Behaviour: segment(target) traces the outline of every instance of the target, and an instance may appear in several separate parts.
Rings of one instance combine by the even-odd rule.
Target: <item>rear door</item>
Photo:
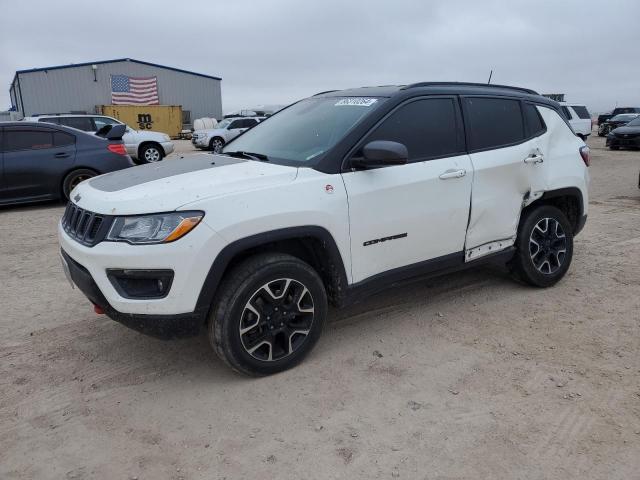
[[[434,268],[464,261],[462,255],[469,212],[472,176],[471,162],[465,151],[462,124],[458,101],[455,97],[444,96],[413,99],[399,106],[385,118],[359,143],[354,156],[358,156],[363,145],[374,140],[388,140],[405,144],[409,153],[408,164],[365,170],[348,171],[342,174],[348,197],[352,260],[352,274],[355,283],[380,273],[403,267],[416,266],[432,259]]]
[[[469,261],[507,248],[514,244],[521,211],[525,203],[541,196],[546,187],[545,160],[548,142],[543,139],[546,129],[538,109],[534,104],[507,97],[463,97],[463,106],[468,147],[474,171],[473,189],[470,215],[465,248],[465,259]]]
[[[21,127],[12,126],[4,128],[3,143],[3,175],[5,186],[1,194],[4,201],[31,199],[35,200],[39,199],[58,198],[61,191],[63,175],[73,166],[75,154],[75,136],[68,133],[43,126],[29,126]]]

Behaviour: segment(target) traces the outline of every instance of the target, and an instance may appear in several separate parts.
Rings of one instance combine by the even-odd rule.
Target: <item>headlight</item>
[[[132,244],[155,244],[172,242],[181,238],[197,226],[204,216],[204,212],[196,211],[187,211],[158,214],[117,217],[113,223],[105,240],[125,242]]]

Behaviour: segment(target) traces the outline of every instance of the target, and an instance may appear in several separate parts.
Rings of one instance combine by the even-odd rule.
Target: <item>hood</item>
[[[72,200],[82,208],[98,213],[110,215],[125,215],[172,211],[186,204],[213,197],[287,184],[296,178],[298,168],[205,153],[201,153],[125,169],[99,176],[78,185],[70,195]]]
[[[623,126],[615,129],[610,132],[613,134],[619,135],[632,134],[640,134],[640,126]]]
[[[203,134],[207,136],[210,136],[216,134],[221,134],[221,133],[226,131],[226,129],[219,128],[216,128],[212,129],[207,129],[199,130],[193,133],[199,134]]]
[[[132,133],[139,135],[144,135],[145,140],[153,140],[159,142],[165,142],[170,140],[170,137],[166,134],[160,132],[148,130],[133,130],[132,128]]]

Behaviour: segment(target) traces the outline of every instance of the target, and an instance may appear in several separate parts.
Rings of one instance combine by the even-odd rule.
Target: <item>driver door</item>
[[[373,140],[388,140],[405,144],[409,153],[408,164],[364,170],[353,169],[342,174],[348,197],[352,258],[352,272],[354,284],[381,273],[404,267],[444,267],[463,263],[465,237],[469,213],[473,172],[470,158],[465,152],[463,129],[459,105],[455,97],[440,96],[413,99],[399,106],[386,117],[361,141],[355,155],[359,155],[362,146]]]

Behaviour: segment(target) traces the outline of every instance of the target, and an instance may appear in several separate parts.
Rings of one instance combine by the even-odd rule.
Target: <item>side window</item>
[[[243,120],[235,120],[233,121],[232,121],[228,128],[229,130],[234,129],[243,128],[242,123],[243,125]]]
[[[53,133],[51,130],[43,129],[5,129],[5,151],[33,150],[53,148]]]
[[[562,106],[561,109],[564,115],[567,120],[571,120],[572,119],[572,115],[568,107],[564,106]]]
[[[523,109],[525,120],[527,128],[527,137],[535,137],[545,132],[546,128],[537,108],[534,104],[524,103]]]
[[[251,118],[252,119],[245,119],[243,128],[250,128],[257,124],[258,123],[255,119]]]
[[[70,127],[85,131],[95,131],[90,117],[60,117],[60,124]]]
[[[408,150],[410,162],[414,162],[458,153],[463,149],[459,147],[457,131],[456,108],[453,98],[433,98],[414,101],[402,106],[388,117],[366,138],[365,143],[376,140],[386,140],[398,142],[404,144]]]
[[[66,146],[74,144],[76,140],[74,136],[65,132],[56,131],[53,135],[53,142],[55,147],[59,147]]]
[[[523,141],[525,137],[523,120],[519,100],[499,98],[490,98],[474,97],[465,99],[467,122],[467,129],[469,137],[469,150],[483,150],[511,145]]]
[[[590,115],[586,107],[584,106],[572,106],[573,109],[580,119],[590,119]]]
[[[112,119],[105,117],[92,117],[95,127],[96,132],[106,125],[114,125],[119,124]]]

